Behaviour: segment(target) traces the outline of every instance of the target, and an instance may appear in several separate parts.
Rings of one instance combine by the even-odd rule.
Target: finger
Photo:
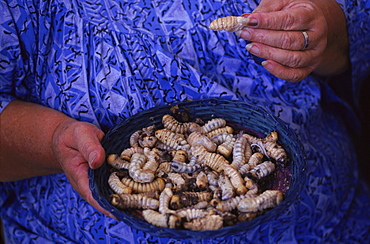
[[[297,82],[302,80],[308,76],[313,70],[312,68],[308,67],[301,68],[297,69],[287,67],[275,62],[271,60],[267,60],[262,62],[262,64],[265,68],[268,71],[272,74],[279,78],[280,78],[289,82]]]
[[[291,50],[298,50],[296,51],[302,50],[305,46],[306,42],[305,37],[301,31],[278,31],[262,29],[244,28],[235,34],[239,36],[244,39],[252,42],[256,42],[264,44],[270,46],[282,49]],[[305,31],[309,37],[309,45],[305,49],[316,46],[318,44],[316,34],[315,32]]]
[[[246,48],[249,52],[254,55],[264,59],[273,60],[282,65],[292,68],[299,68],[309,66],[316,63],[318,64],[320,61],[318,56],[314,54],[318,51],[316,50],[294,51],[286,50],[278,48],[270,47],[260,43],[251,43],[246,46]]]
[[[315,19],[317,11],[314,6],[306,3],[304,7],[300,6],[296,6],[285,10],[269,12],[257,13],[252,13],[246,17],[250,20],[248,20],[248,26],[256,28],[275,30],[300,30],[307,29],[307,26],[311,26],[310,22],[316,21]]]
[[[88,171],[88,167],[87,163],[83,162],[83,158],[75,158],[73,163],[70,164],[71,167],[65,169],[66,174],[70,182],[74,189],[79,193],[81,197],[85,200],[92,206],[96,209],[104,214],[113,218],[115,217],[108,211],[100,206],[98,202],[95,200],[90,189],[89,184]],[[76,166],[71,166],[74,165]]]

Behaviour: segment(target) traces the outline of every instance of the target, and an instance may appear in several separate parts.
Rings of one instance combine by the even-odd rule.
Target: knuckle
[[[298,53],[294,52],[295,53],[292,53],[287,63],[287,67],[288,66],[292,68],[297,68],[301,66],[301,57]]]
[[[281,37],[281,45],[283,49],[290,49],[292,48],[295,41],[293,37],[288,32],[284,32]]]

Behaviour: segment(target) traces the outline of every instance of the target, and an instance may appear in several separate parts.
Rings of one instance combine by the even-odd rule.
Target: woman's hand
[[[89,166],[94,169],[100,167],[104,161],[105,153],[100,141],[104,134],[99,128],[92,124],[75,120],[55,110],[36,104],[18,100],[14,100],[8,105],[0,115],[0,169],[0,181],[14,181],[36,176],[60,173],[64,172],[75,190],[88,202],[98,210],[107,215],[112,216],[95,201],[89,188],[88,171]]]
[[[91,205],[101,212],[112,217],[110,213],[99,205],[93,197],[89,187],[88,172],[89,167],[95,169],[99,167],[103,164],[105,156],[104,150],[100,143],[100,142],[104,135],[102,131],[94,125],[86,122],[81,122],[73,120],[68,120],[62,122],[55,130],[52,141],[52,146],[55,157],[59,163],[74,189]]]
[[[248,50],[254,55],[266,59],[262,64],[269,72],[278,77],[291,82],[296,82],[301,80],[308,76],[313,71],[321,75],[329,75],[338,73],[345,70],[348,65],[348,40],[344,15],[338,4],[333,0],[326,1],[292,0],[274,1],[276,0],[262,0],[260,4],[253,13],[248,16],[249,20],[248,27],[237,33],[241,37],[252,42],[246,46]],[[305,48],[305,37],[303,32],[307,33],[308,37],[308,44]]]

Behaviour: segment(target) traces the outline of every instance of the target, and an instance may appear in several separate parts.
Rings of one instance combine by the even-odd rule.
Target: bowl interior
[[[263,137],[272,131],[277,131],[279,135],[278,143],[285,149],[290,159],[287,166],[287,171],[279,177],[285,178],[279,181],[274,182],[272,187],[276,189],[282,188],[285,193],[284,201],[276,207],[264,214],[250,221],[240,223],[232,226],[224,227],[218,230],[196,232],[196,231],[162,228],[151,225],[137,216],[132,212],[121,211],[109,203],[109,196],[113,193],[108,184],[108,180],[111,170],[110,166],[105,162],[102,167],[95,170],[89,170],[90,187],[94,197],[102,207],[108,210],[118,219],[135,228],[156,236],[184,239],[193,239],[212,238],[231,235],[277,219],[297,198],[301,190],[304,181],[305,161],[303,147],[296,133],[292,130],[282,121],[258,106],[242,102],[216,98],[181,102],[176,104],[160,106],[140,112],[112,128],[103,138],[102,143],[107,155],[114,153],[119,154],[126,148],[130,147],[129,142],[130,135],[135,131],[154,124],[158,127],[161,127],[162,116],[169,113],[170,108],[175,105],[190,112],[194,117],[198,117],[206,121],[215,118],[224,118],[231,126],[239,126],[258,136]]]

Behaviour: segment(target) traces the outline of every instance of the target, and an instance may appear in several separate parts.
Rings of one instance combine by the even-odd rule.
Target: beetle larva
[[[273,159],[277,162],[282,163],[286,163],[288,159],[288,157],[283,147],[282,147],[277,143],[278,137],[278,133],[275,131],[273,131],[268,134],[267,134],[265,138],[257,138],[248,134],[243,134],[243,135],[250,143],[255,145],[260,151],[262,153],[268,157]]]
[[[226,125],[226,120],[225,120],[221,118],[216,118],[209,120],[207,123],[202,126],[202,129],[203,133],[207,133],[211,132],[211,131],[219,128],[227,126]]]
[[[173,170],[174,171],[180,173],[192,173],[196,171],[201,166],[197,165],[199,164],[191,163],[186,164],[188,163],[175,162],[171,162],[170,164]]]
[[[207,133],[206,134],[207,137],[212,138],[217,135],[220,134],[224,133],[231,134],[235,131],[234,130],[231,126],[227,126],[219,128],[218,128],[211,131]]]
[[[240,30],[248,24],[249,20],[248,18],[240,16],[227,16],[225,17],[219,18],[213,21],[209,26],[210,29],[218,31],[221,30],[232,32]]]
[[[233,167],[229,165],[226,165],[223,169],[225,173],[229,178],[232,184],[236,190],[236,192],[238,195],[242,195],[246,193],[247,191],[247,189],[244,184],[245,183],[239,172]]]
[[[127,186],[132,188],[133,191],[137,193],[141,193],[155,191],[161,191],[164,189],[165,185],[165,183],[163,179],[161,178],[157,178],[153,181],[149,183],[140,183],[135,181],[130,178],[122,178],[121,180],[123,184],[127,185]]]
[[[184,134],[187,133],[191,125],[190,123],[182,123],[176,120],[172,115],[167,114],[162,117],[162,124],[165,126],[163,127],[173,132],[178,133]]]
[[[225,159],[222,155],[215,153],[208,152],[203,146],[198,146],[194,148],[193,147],[192,153],[197,159],[197,161],[201,163],[206,165],[217,172],[221,172],[225,166],[229,164],[228,160]]]
[[[111,203],[115,206],[122,209],[132,208],[143,209],[158,209],[159,205],[159,201],[157,199],[151,198],[145,195],[139,194],[113,194],[112,197]]]
[[[232,184],[231,183],[229,178],[223,174],[220,174],[218,180],[218,184],[222,192],[222,195],[221,200],[226,200],[232,198],[234,195],[234,188]]]
[[[281,191],[277,190],[265,190],[261,195],[251,198],[246,198],[239,202],[238,206],[238,210],[242,212],[255,212],[262,211],[262,210],[274,207],[281,203],[283,199],[283,195]]]
[[[176,228],[180,227],[181,222],[179,218],[175,215],[169,214],[162,214],[154,210],[148,209],[142,211],[142,214],[145,220],[149,223],[159,227],[168,228]]]
[[[204,171],[200,171],[196,176],[196,181],[195,183],[198,188],[202,190],[206,189],[208,185],[208,180],[207,176]]]
[[[215,152],[217,147],[217,146],[211,139],[204,135],[200,133],[195,131],[190,134],[187,139],[188,143],[193,147],[198,145],[202,145],[207,151],[211,152]]]
[[[184,178],[183,178],[181,174],[177,173],[168,173],[167,176],[168,180],[169,178],[173,184],[175,189],[178,190],[182,190],[186,188],[186,182]]]
[[[225,156],[225,157],[229,157],[231,153],[233,150],[236,139],[235,138],[232,134],[226,133],[222,133],[214,136],[210,139],[213,141],[218,145],[217,148],[217,152]]]
[[[183,136],[179,136],[182,134],[178,134],[166,129],[160,129],[162,130],[158,130],[155,132],[155,136],[161,141],[168,146],[176,150],[183,150],[188,151],[190,147],[190,146]]]
[[[211,214],[212,212],[209,210],[203,209],[199,209],[188,208],[184,209],[181,209],[176,211],[176,215],[180,217],[180,218],[184,218],[188,221],[190,221],[192,219],[198,218],[200,217],[204,217]]]
[[[135,153],[139,153],[143,154],[144,153],[144,149],[142,147],[136,146],[138,147],[131,147],[126,149],[121,152],[120,157],[125,160],[129,161],[131,160],[131,156]]]
[[[216,230],[221,228],[222,226],[223,228],[223,217],[222,217],[219,215],[209,215],[201,218],[197,218],[189,222],[184,223],[184,228],[187,229],[195,231],[212,230]]]
[[[127,193],[125,194],[130,194],[132,191],[131,187],[129,187],[123,184],[117,175],[117,172],[112,172],[109,177],[108,179],[108,183],[112,190],[116,193],[120,194]]]
[[[245,152],[249,146],[248,141],[243,137],[241,136],[236,139],[233,150],[233,159],[231,164],[234,168],[239,169],[245,164],[248,162],[246,158],[246,156]]]
[[[175,211],[169,209],[170,203],[170,201],[173,195],[171,188],[166,187],[161,193],[159,197],[159,207],[158,211],[163,214],[172,213],[172,214],[176,212]]]
[[[215,206],[218,210],[223,211],[229,211],[229,212],[237,208],[240,201],[244,199],[245,198],[250,198],[254,196],[254,195],[245,194],[245,195],[236,196],[227,200],[222,201],[218,201],[214,203]]]
[[[258,165],[249,171],[250,175],[257,179],[261,179],[261,178],[265,177],[275,171],[275,164],[269,161],[266,161]]]
[[[107,163],[113,167],[113,168],[118,169],[128,169],[130,162],[123,159],[118,156],[118,154],[110,154],[107,158]]]
[[[263,162],[263,159],[264,155],[262,153],[258,152],[254,153],[253,153],[250,158],[248,162],[248,163],[250,167],[250,168],[254,168],[255,167]]]
[[[147,161],[147,157],[143,154],[138,153],[134,153],[131,158],[131,162],[128,169],[130,177],[135,181],[141,183],[148,183],[153,181],[155,176],[154,177],[154,173],[145,171],[142,169],[144,165]]]
[[[159,150],[155,148],[151,149],[146,147],[145,149],[144,147],[144,154],[147,158],[147,161],[142,168],[144,172],[145,171],[151,173],[153,176],[154,178],[154,175],[159,165],[159,157],[158,152]]]

